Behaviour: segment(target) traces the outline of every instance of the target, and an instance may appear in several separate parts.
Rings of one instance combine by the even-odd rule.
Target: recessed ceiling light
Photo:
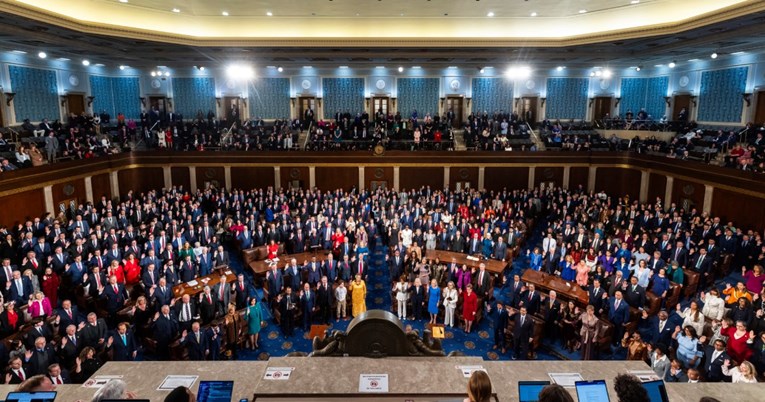
[[[273,13],[270,11],[269,11],[265,14],[270,17],[271,16],[273,16]]]
[[[716,53],[712,53],[711,56],[712,59],[716,59],[718,56],[719,55],[715,52]]]
[[[415,69],[421,69],[421,66],[413,66],[410,68]]]
[[[494,12],[488,12],[487,15],[487,17],[494,17],[495,13],[494,15]]]
[[[47,54],[44,52],[42,51],[38,53],[38,57],[42,59],[43,59],[47,58]]]
[[[480,68],[479,71],[479,73],[483,74],[485,71],[485,69],[484,68]]]
[[[57,59],[59,61],[71,61],[69,60],[71,59],[62,57]]]
[[[171,11],[175,13],[180,13],[181,10],[177,8],[173,8]]]
[[[310,69],[313,67],[311,66],[303,66],[304,69]]]
[[[151,71],[150,75],[153,77],[156,77],[157,73],[155,71]]]
[[[739,55],[747,53],[744,51],[739,51],[731,53],[731,55]]]
[[[565,68],[565,66],[559,66],[555,69],[558,71],[563,71]]]
[[[199,69],[201,71],[205,71],[206,68],[204,66],[200,66]]]
[[[342,65],[338,67],[341,69],[348,69],[349,67],[345,65]]]
[[[603,77],[606,78],[611,78],[612,76],[612,74],[611,70],[604,70],[603,73]]]
[[[24,54],[28,53],[26,51],[16,50],[12,50],[11,53],[18,54]]]
[[[171,76],[170,75],[170,72],[168,71],[167,71],[163,74],[167,77]]]
[[[638,67],[635,67],[635,71],[639,71],[637,72],[641,71],[641,67],[640,66],[636,66]]]
[[[602,71],[599,70],[595,72],[595,76],[599,76],[598,77],[602,76]]]
[[[635,5],[633,4],[639,4],[640,2],[640,0],[632,0],[631,3],[631,4]]]
[[[222,14],[224,16],[229,16],[229,13],[227,11],[223,11]]]
[[[529,15],[532,17],[536,17],[538,15],[537,12],[533,12]]]
[[[278,72],[283,72],[283,67],[279,66],[277,69]]]
[[[398,72],[403,72],[404,70],[405,69],[401,66],[398,67]]]
[[[90,64],[91,63],[87,60],[83,60],[82,63],[85,66],[89,66]]]
[[[119,0],[120,3],[128,3],[128,0]]]
[[[96,66],[94,67],[104,67],[104,64],[100,63],[98,63],[94,65]]]
[[[672,63],[671,61],[668,65],[669,68],[674,68],[676,67],[676,63],[673,61]]]
[[[688,62],[695,62],[700,60],[697,58],[692,58],[694,59],[689,59]]]
[[[586,9],[582,9],[578,11],[580,12],[578,13],[582,14],[587,13],[587,10]]]
[[[662,64],[658,64],[654,65],[654,67],[659,68],[665,66]]]

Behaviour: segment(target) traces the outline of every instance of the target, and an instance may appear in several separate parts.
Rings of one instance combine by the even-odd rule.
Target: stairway
[[[546,147],[544,142],[531,126],[527,124],[527,126],[530,133],[530,138],[534,143],[538,151],[542,151],[546,150]]]
[[[304,150],[307,144],[309,138],[308,133],[309,131],[305,130],[301,130],[298,134],[298,138],[296,144],[298,145],[299,149],[300,150]]]
[[[390,311],[392,301],[391,296],[391,287],[392,282],[385,258],[388,248],[382,245],[382,241],[379,239],[373,240],[375,244],[369,260],[369,272],[367,282],[367,297],[366,304],[368,310],[379,309]]]
[[[464,138],[464,134],[465,130],[459,129],[453,131],[454,139],[454,150],[457,151],[463,151],[467,150],[466,143]]]

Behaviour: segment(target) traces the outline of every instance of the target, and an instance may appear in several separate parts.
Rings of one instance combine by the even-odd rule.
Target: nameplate
[[[385,393],[389,392],[389,387],[388,374],[360,374],[359,392],[370,393]]]

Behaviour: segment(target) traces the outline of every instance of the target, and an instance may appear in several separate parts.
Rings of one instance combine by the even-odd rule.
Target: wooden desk
[[[301,267],[306,260],[310,262],[313,257],[316,257],[318,261],[324,261],[329,253],[327,250],[319,250],[315,252],[306,252],[295,254],[291,254],[279,255],[279,260],[277,264],[279,268],[282,268],[289,263],[292,258],[296,259],[298,265]],[[264,276],[270,268],[270,266],[265,260],[253,261],[248,265],[255,275],[259,275]]]
[[[527,269],[521,278],[525,283],[534,284],[537,290],[549,293],[552,289],[556,292],[559,299],[569,301],[574,301],[579,307],[585,307],[589,302],[589,293],[574,282],[569,282],[564,280],[559,277],[530,269]]]
[[[203,292],[205,286],[209,286],[212,288],[220,282],[221,273],[225,271],[226,277],[226,283],[236,282],[236,274],[227,266],[222,266],[215,269],[213,273],[205,276],[196,278],[193,282],[182,283],[173,287],[173,294],[175,298],[179,298],[187,294],[193,297]],[[194,283],[193,286],[189,284]]]
[[[439,259],[441,263],[449,265],[454,257],[459,265],[466,265],[471,268],[478,268],[480,263],[484,263],[486,266],[486,270],[495,274],[499,274],[503,272],[507,263],[493,259],[476,261],[468,258],[468,254],[454,252],[441,250],[426,250],[425,257],[431,260]]]

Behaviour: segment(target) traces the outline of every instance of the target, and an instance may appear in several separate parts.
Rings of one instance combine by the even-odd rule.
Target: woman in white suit
[[[453,328],[455,322],[454,319],[454,312],[456,308],[458,296],[457,290],[453,281],[449,281],[447,285],[443,291],[443,304],[445,308],[445,319],[444,326],[448,325]]]

